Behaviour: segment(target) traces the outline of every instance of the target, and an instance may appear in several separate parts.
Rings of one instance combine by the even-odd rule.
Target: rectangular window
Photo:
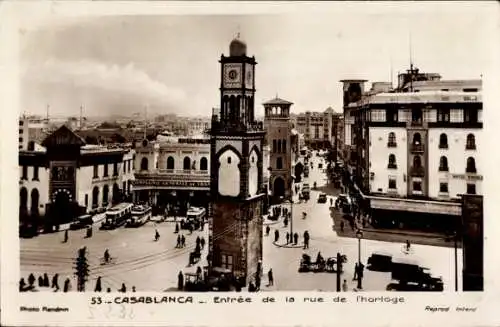
[[[438,109],[438,114],[437,121],[440,122],[450,122],[450,110],[446,108],[440,108],[442,109]]]
[[[422,183],[419,181],[414,181],[413,184],[413,191],[422,192]]]
[[[122,163],[123,167],[123,173],[126,173],[127,171],[127,161],[123,161],[123,165]]]
[[[474,184],[467,184],[467,194],[476,194],[476,185]]]
[[[284,154],[285,152],[286,154],[286,148],[287,144],[286,140],[283,140],[282,146]]]
[[[464,112],[464,121],[468,123],[477,123],[478,121],[478,113],[476,109],[465,109]]]
[[[448,183],[442,182],[444,183],[440,183],[440,185],[439,192],[442,193],[446,193],[450,192],[448,190]]]
[[[276,153],[277,149],[277,141],[275,140],[273,140],[273,145],[272,152],[275,153]]]
[[[222,267],[228,269],[232,271],[233,269],[233,256],[231,255],[226,255],[222,254],[221,257],[221,263]]]
[[[21,137],[19,137],[19,142],[22,143],[23,142],[23,138]]]
[[[478,89],[476,88],[465,88],[464,87],[463,92],[478,92]]]
[[[39,168],[38,166],[34,166],[33,169],[33,180],[34,180],[38,181],[39,179]]]
[[[118,163],[114,163],[113,166],[113,176],[117,176],[118,174]]]
[[[23,180],[27,180],[28,178],[28,167],[26,166],[22,166],[22,178]]]
[[[389,177],[388,189],[393,190],[397,189],[396,178],[392,177]]]
[[[104,172],[103,176],[106,177],[108,176],[108,164],[104,164]]]
[[[99,177],[98,172],[98,165],[94,165],[93,170],[93,178],[97,178]]]

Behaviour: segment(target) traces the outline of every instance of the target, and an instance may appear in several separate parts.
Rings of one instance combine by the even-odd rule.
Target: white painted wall
[[[240,191],[240,171],[238,165],[241,162],[235,152],[231,150],[227,150],[221,154],[219,158],[219,165],[218,183],[219,193],[224,196],[237,196]],[[230,162],[227,160],[230,159]]]
[[[482,167],[480,154],[482,134],[482,130],[478,129],[439,128],[429,129],[429,147],[428,151],[429,157],[429,197],[444,199],[447,197],[439,195],[439,182],[448,182],[449,196],[454,199],[457,195],[466,193],[467,183],[476,183],[476,194],[482,194],[482,181],[468,182],[464,179],[452,178],[452,175],[465,175],[466,166],[468,157],[474,157],[478,175],[485,176]],[[466,138],[469,133],[475,135],[476,150],[466,150]],[[439,172],[439,162],[441,156],[446,156],[448,160],[449,173],[443,172]],[[446,133],[448,140],[448,149],[439,149],[439,138],[442,133]]]
[[[19,176],[20,178],[19,193],[22,187],[26,187],[28,194],[27,200],[27,204],[28,212],[31,208],[32,202],[31,193],[33,189],[37,189],[39,194],[39,204],[38,209],[40,215],[44,215],[46,210],[45,205],[49,200],[48,190],[49,180],[49,169],[45,169],[44,167],[38,167],[38,180],[33,180],[34,172],[34,167],[28,167],[28,180],[21,180],[22,172],[22,168],[23,167],[19,166]]]
[[[369,131],[370,147],[369,145],[370,174],[374,172],[374,178],[370,182],[370,188],[371,192],[379,192],[388,193],[389,176],[396,176],[396,185],[397,189],[393,193],[402,196],[407,196],[407,187],[404,179],[407,172],[407,135],[406,128],[370,127]],[[387,145],[388,141],[388,136],[390,132],[394,132],[396,136],[396,140],[397,146],[389,148]],[[389,155],[393,153],[396,157],[397,169],[388,169]]]
[[[249,191],[250,196],[253,196],[257,194],[258,190],[258,156],[255,150],[254,150],[250,153],[249,160],[248,185]]]

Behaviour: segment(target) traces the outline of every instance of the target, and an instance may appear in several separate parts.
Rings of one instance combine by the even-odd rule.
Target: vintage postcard
[[[26,2],[21,4],[7,3],[2,12],[3,75],[1,221],[2,325],[183,325],[298,325],[493,326],[500,323],[493,310],[498,306],[497,204],[498,158],[495,129],[498,116],[498,7],[493,3],[387,3],[86,2]]]

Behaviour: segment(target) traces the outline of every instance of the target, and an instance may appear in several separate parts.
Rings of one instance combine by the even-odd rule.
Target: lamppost
[[[293,240],[293,197],[292,195],[291,200],[286,200],[282,203],[289,204],[290,206],[290,236]],[[281,197],[279,198],[283,200],[284,197]]]
[[[362,289],[362,278],[363,271],[362,273],[361,252],[361,240],[363,236],[363,231],[362,233],[361,229],[358,229],[356,233],[356,236],[358,240],[358,269],[356,273],[357,273],[357,287],[358,289]]]

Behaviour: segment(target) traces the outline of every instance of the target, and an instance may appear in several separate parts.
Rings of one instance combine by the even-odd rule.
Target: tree
[[[85,290],[85,284],[89,275],[89,268],[88,261],[86,255],[86,247],[85,247],[78,249],[78,256],[75,261],[76,265],[75,267],[76,271],[75,274],[77,277],[77,291],[82,292],[86,291]]]

